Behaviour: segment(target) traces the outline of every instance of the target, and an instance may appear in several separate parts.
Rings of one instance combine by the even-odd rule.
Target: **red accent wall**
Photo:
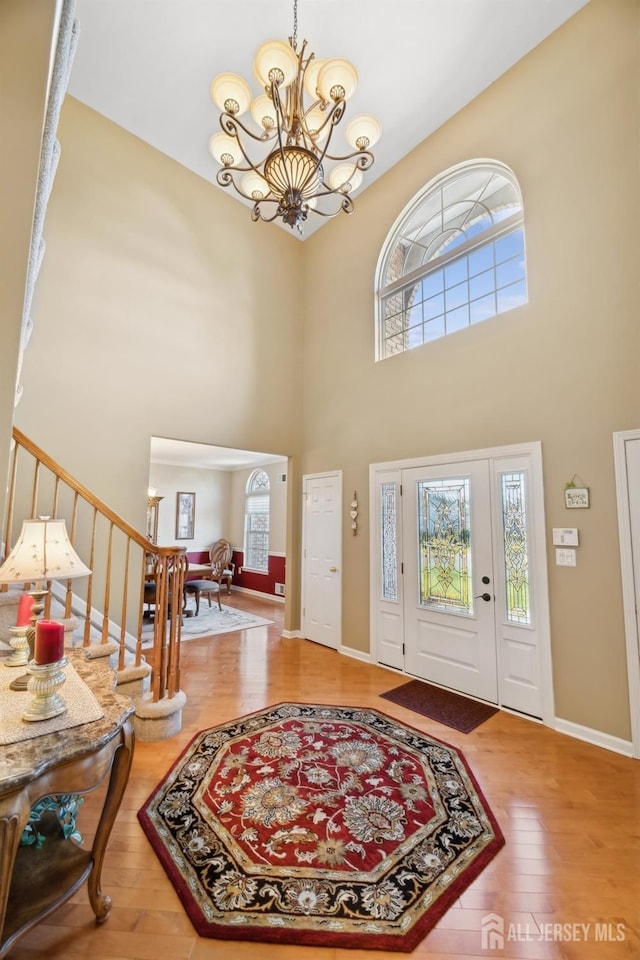
[[[193,564],[208,564],[210,559],[209,550],[205,550],[187,551],[187,557],[190,565]],[[202,577],[202,573],[197,571],[187,573],[186,580],[198,579]]]
[[[266,594],[275,596],[275,583],[285,583],[286,557],[269,555],[269,569],[267,574],[260,574],[248,571],[240,573],[238,572],[243,565],[244,557],[243,551],[233,550],[233,559],[236,571],[233,580],[234,585]],[[209,562],[209,550],[186,551],[190,564],[205,564]],[[196,571],[187,573],[187,580],[203,576]]]
[[[268,574],[261,574],[249,571],[238,572],[244,563],[244,551],[234,550],[233,557],[236,571],[233,581],[236,586],[275,596],[275,583],[285,583],[286,557],[269,555]]]

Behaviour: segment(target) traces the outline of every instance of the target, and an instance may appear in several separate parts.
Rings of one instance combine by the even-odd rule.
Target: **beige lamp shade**
[[[252,102],[250,110],[253,120],[265,131],[270,132],[276,126],[277,118],[276,110],[273,102],[269,96],[264,94],[259,96]]]
[[[214,78],[211,84],[211,97],[216,106],[223,112],[227,112],[237,116],[242,115],[249,107],[252,96],[250,88],[246,81],[241,76],[231,73],[223,73]]]
[[[357,189],[362,182],[362,174],[360,170],[354,167],[353,163],[341,163],[332,168],[328,177],[330,186],[334,190],[344,193],[348,193]]]
[[[242,153],[236,140],[222,131],[213,135],[210,139],[209,144],[209,148],[212,155],[217,162],[224,166],[229,166],[240,163],[242,157]]]
[[[318,73],[317,82],[320,95],[326,101],[337,101],[341,99],[348,100],[356,90],[358,81],[358,75],[355,67],[347,59],[335,58],[325,62]]]
[[[298,68],[298,59],[290,44],[283,41],[274,40],[265,42],[258,50],[254,60],[254,72],[263,87],[268,87],[273,80],[278,83],[280,87],[285,88],[291,84],[296,76]]]
[[[348,124],[345,130],[345,136],[349,144],[353,147],[360,150],[367,150],[377,142],[381,136],[382,130],[380,122],[374,116],[362,114],[354,117]]]
[[[309,111],[305,117],[305,125],[309,133],[313,138],[315,142],[323,142],[327,137],[330,131],[330,124],[324,125],[327,118],[327,114],[318,108]]]
[[[253,171],[251,171],[244,176],[241,181],[241,187],[245,194],[255,200],[263,199],[269,194],[270,190],[269,185],[265,179]]]
[[[0,569],[0,583],[14,583],[66,579],[89,575],[91,571],[78,556],[69,540],[64,520],[46,519],[42,518],[24,521],[21,533],[9,555]]]
[[[309,62],[305,70],[304,79],[304,89],[314,102],[318,99],[317,85],[319,70],[327,63],[327,59],[318,59],[314,57]]]

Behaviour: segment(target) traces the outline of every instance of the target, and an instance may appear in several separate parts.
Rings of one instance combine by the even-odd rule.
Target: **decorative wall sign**
[[[589,499],[589,489],[585,487],[568,486],[565,490],[565,504],[566,508],[587,508],[590,506]]]

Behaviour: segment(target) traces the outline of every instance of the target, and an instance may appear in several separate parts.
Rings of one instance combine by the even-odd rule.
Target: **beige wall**
[[[0,319],[2,346],[0,352],[0,504],[0,517],[4,511],[5,481],[7,474],[13,419],[19,346],[34,206],[52,46],[58,12],[55,0],[3,0],[0,6],[0,110],[2,117],[2,146],[0,153]]]
[[[334,221],[305,244],[303,472],[342,468],[345,491],[359,490],[362,522],[359,537],[350,537],[345,507],[343,642],[365,652],[369,647],[367,499],[368,465],[373,462],[542,440],[549,544],[552,526],[578,525],[581,537],[576,570],[556,567],[552,545],[548,549],[556,712],[559,717],[627,739],[630,734],[612,448],[612,432],[640,426],[638,235],[639,8],[637,2],[594,0],[580,13],[376,183],[357,202],[356,216]],[[398,213],[426,182],[455,163],[482,157],[497,158],[515,170],[524,196],[529,292],[529,305],[466,331],[380,363],[374,363],[374,276],[379,252]],[[564,507],[563,487],[577,473],[591,489],[592,509],[569,514]]]
[[[138,529],[144,530],[151,435],[293,455],[299,448],[299,282],[302,245],[283,231],[251,223],[249,212],[225,194],[68,96],[58,130],[63,149],[48,213],[48,248],[34,303],[35,332],[25,360],[25,394],[15,422],[22,430]]]
[[[180,544],[190,551],[208,549],[213,541],[221,537],[229,540],[235,549],[243,550],[246,488],[249,477],[256,468],[232,470],[209,470],[201,468],[185,468],[151,462],[149,469],[149,483],[163,499],[159,506],[158,543],[165,545]],[[287,474],[288,464],[284,461],[262,465],[270,480],[270,553],[286,555],[287,541],[287,497],[288,483],[280,481],[281,476]],[[193,541],[179,541],[175,539],[176,495],[177,491],[196,492],[195,534]]]
[[[594,0],[579,14],[357,199],[355,216],[334,219],[303,244],[266,224],[252,224],[246,208],[70,98],[64,106],[60,132],[63,148],[47,223],[48,249],[34,310],[37,324],[25,367],[25,396],[16,424],[128,519],[143,530],[151,434],[292,455],[289,467],[287,629],[297,626],[301,473],[341,468],[347,493],[357,490],[361,506],[359,535],[351,538],[345,503],[343,640],[365,653],[369,645],[367,499],[370,462],[535,440],[543,441],[547,528],[569,525],[563,502],[564,483],[577,473],[591,489],[593,507],[580,513],[581,542],[576,570],[556,568],[549,547],[552,641],[557,714],[562,718],[628,739],[629,725],[611,434],[639,424],[638,354],[638,4],[633,0]],[[475,157],[493,157],[510,165],[520,180],[525,202],[529,305],[443,341],[375,365],[372,285],[379,251],[398,212],[429,179],[453,164]]]
[[[228,538],[228,523],[230,499],[230,475],[228,471],[181,467],[152,463],[149,469],[149,486],[155,488],[158,496],[162,496],[158,513],[158,543],[166,546],[173,545],[183,546],[189,551],[208,550],[213,542],[221,537]],[[194,538],[190,540],[175,540],[177,492],[190,492],[195,494]]]

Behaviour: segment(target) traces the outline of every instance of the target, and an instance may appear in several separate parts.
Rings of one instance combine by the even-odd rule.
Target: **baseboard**
[[[372,663],[370,654],[342,645],[338,651],[341,654],[365,663]]]
[[[283,630],[281,633],[281,636],[286,639],[303,639],[302,633],[298,630],[291,631],[287,630]]]
[[[557,732],[565,734],[574,738],[628,757],[633,757],[633,746],[632,742],[566,720],[556,718],[554,727]]]
[[[240,586],[233,585],[232,592],[237,592],[255,596],[264,599],[284,604],[285,600],[285,597],[279,596],[272,594],[258,591]],[[221,594],[221,600],[224,601],[225,593]]]

